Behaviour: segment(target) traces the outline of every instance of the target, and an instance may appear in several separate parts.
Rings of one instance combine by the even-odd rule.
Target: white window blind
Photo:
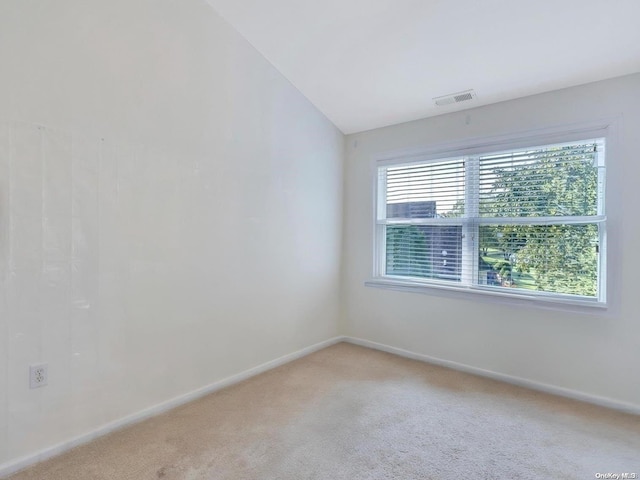
[[[490,290],[530,296],[578,298],[598,302],[604,302],[604,241],[605,237],[604,186],[604,139],[599,138],[564,144],[547,145],[422,162],[386,164],[378,168],[378,200],[376,230],[378,276],[421,284]]]

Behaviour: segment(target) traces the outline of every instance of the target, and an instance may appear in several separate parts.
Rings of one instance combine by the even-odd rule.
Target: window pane
[[[399,167],[390,167],[386,169],[386,190],[387,218],[424,218],[447,217],[461,217],[464,213],[465,180],[464,161],[460,160]]]
[[[386,226],[386,275],[408,276],[455,281],[459,282],[461,275],[462,243],[462,226],[398,225]]]
[[[594,224],[586,225],[501,225],[479,226],[479,284],[491,286],[596,297],[597,293],[598,251],[598,226]]]
[[[542,147],[537,149],[489,155],[480,158],[480,215],[484,217],[570,216],[580,216],[597,215],[598,197],[598,175],[595,163],[597,152],[597,145],[593,143],[578,145]]]

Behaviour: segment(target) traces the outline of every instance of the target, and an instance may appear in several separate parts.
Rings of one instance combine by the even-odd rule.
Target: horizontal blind
[[[393,275],[452,281],[459,281],[461,276],[462,248],[462,225],[445,224],[444,218],[461,218],[465,212],[465,163],[462,158],[447,161],[396,167],[385,168],[386,211],[384,215],[394,223],[386,226],[386,254],[385,263],[387,275]],[[444,225],[437,225],[441,220]]]
[[[460,159],[450,161],[386,168],[386,218],[421,218],[458,217],[464,215],[465,181],[465,161]]]
[[[461,281],[463,256],[462,251],[462,226],[406,225],[388,225],[386,229],[386,274],[391,275],[417,277],[438,280]]]
[[[520,151],[481,156],[479,160],[479,211],[481,217],[543,217],[594,216],[598,214],[598,170],[597,161],[598,145],[594,142],[582,144],[544,147]]]
[[[600,182],[598,156],[603,147],[597,140],[572,144],[546,146],[517,151],[480,156],[478,190],[479,212],[478,250],[479,256],[477,279],[480,285],[549,293],[594,297],[598,295],[599,250],[600,246],[599,224],[604,220],[599,214]]]
[[[604,225],[604,138],[573,143],[542,146],[425,163],[379,167],[380,198],[377,220],[380,241],[384,244],[382,263],[385,275],[420,279],[427,282],[454,283],[471,288],[498,289],[537,295],[565,295],[597,299],[601,293],[600,280],[603,274],[600,260]]]
[[[524,292],[531,291],[594,297],[598,294],[598,278],[599,229],[597,224],[515,225],[480,225],[479,230],[479,252],[478,281],[479,285],[517,289]]]

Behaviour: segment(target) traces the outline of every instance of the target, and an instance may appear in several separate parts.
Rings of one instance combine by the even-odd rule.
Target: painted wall
[[[3,0],[0,4],[0,300],[0,467],[123,417],[331,337],[337,334],[341,233],[343,135],[202,0],[50,0],[41,1]],[[34,390],[28,389],[28,364],[48,362],[49,386]]]
[[[637,151],[637,138],[640,131],[640,75],[633,75],[479,108],[351,135],[346,140],[344,283],[344,332],[349,335],[449,361],[617,401],[640,407],[640,384],[637,380],[640,361],[640,330],[637,275],[640,268],[639,225],[635,214],[639,200],[637,183],[640,173]],[[609,253],[609,310],[591,315],[483,302],[477,299],[455,298],[384,290],[363,286],[372,273],[372,233],[373,201],[372,158],[383,153],[425,147],[472,138],[494,136],[602,119],[611,116],[618,117],[618,136],[607,160],[607,198]]]

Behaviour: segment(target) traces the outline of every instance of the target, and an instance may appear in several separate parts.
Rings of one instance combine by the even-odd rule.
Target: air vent
[[[436,105],[441,106],[453,104],[471,100],[477,96],[473,90],[468,90],[462,92],[456,93],[434,98],[433,99]]]

